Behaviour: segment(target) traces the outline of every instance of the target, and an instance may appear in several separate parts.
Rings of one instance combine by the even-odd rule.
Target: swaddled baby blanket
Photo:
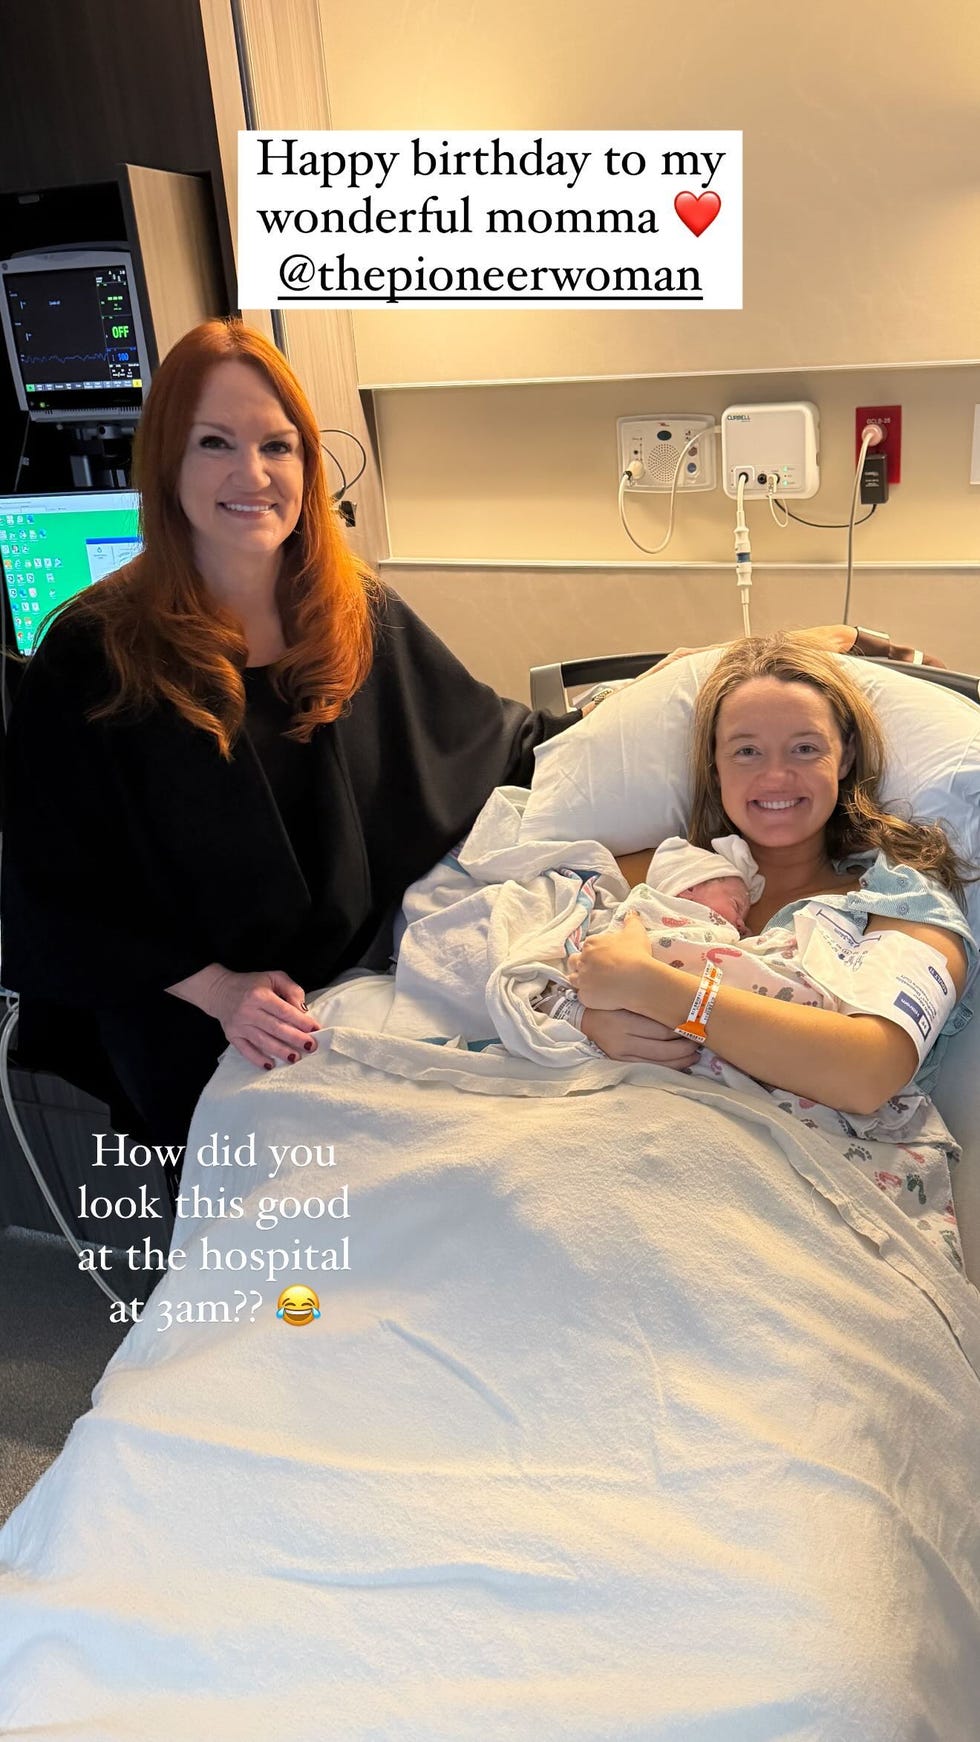
[[[737,930],[696,903],[640,886],[630,891],[612,855],[596,841],[528,842],[518,839],[526,791],[503,787],[492,795],[463,846],[412,887],[405,897],[393,1019],[400,1032],[431,1040],[463,1039],[469,1047],[502,1044],[509,1052],[553,1069],[569,1068],[595,1056],[597,1050],[573,1022],[541,1011],[536,1002],[550,982],[561,981],[568,951],[636,911],[646,924],[652,954],[680,969],[699,975],[708,956],[720,957],[728,983],[760,995],[834,1009],[843,1006],[808,973],[809,958],[820,961],[814,915],[859,937],[865,920],[839,916],[821,902],[809,903],[784,925],[770,927],[756,939],[740,940]],[[960,1152],[930,1098],[911,1088],[868,1116],[834,1109],[750,1077],[705,1048],[692,1070],[738,1088],[759,1089],[809,1126],[855,1138],[853,1160],[908,1211],[954,1263],[962,1264],[948,1167]],[[894,1165],[883,1168],[862,1139],[895,1145]]]

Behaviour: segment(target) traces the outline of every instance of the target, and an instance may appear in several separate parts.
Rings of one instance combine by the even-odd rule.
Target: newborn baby
[[[744,839],[737,836],[713,838],[711,851],[699,849],[680,836],[669,838],[653,853],[644,882],[635,893],[641,899],[644,891],[654,891],[675,900],[689,901],[707,909],[707,918],[733,927],[742,938],[748,934],[747,917],[751,907],[760,899],[766,885]],[[537,1012],[569,1021],[581,1030],[583,1008],[572,989],[551,979],[529,1002]],[[661,924],[684,925],[683,919],[662,919]]]
[[[742,937],[747,935],[747,915],[764,891],[765,883],[745,841],[737,836],[713,838],[711,851],[695,847],[682,837],[670,837],[653,854],[645,881],[650,887],[660,892],[705,906],[717,918],[734,926]]]

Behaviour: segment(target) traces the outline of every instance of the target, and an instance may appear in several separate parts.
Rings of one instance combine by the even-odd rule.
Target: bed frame
[[[636,677],[667,656],[663,653],[616,654],[563,661],[531,668],[530,676],[531,707],[557,713],[564,712],[575,705],[574,698],[598,683],[625,681]],[[930,666],[910,664],[875,658],[863,663],[881,666],[949,689],[980,705],[980,679],[970,674]]]

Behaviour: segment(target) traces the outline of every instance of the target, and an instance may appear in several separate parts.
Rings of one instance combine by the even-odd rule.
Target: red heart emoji
[[[692,232],[695,236],[700,236],[713,222],[721,208],[721,200],[719,195],[712,191],[707,191],[697,196],[687,190],[677,195],[674,202],[674,208],[681,220]]]

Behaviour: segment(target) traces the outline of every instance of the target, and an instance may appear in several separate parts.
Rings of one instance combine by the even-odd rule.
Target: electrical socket
[[[869,423],[876,423],[883,429],[884,441],[869,448],[869,453],[887,456],[887,479],[889,486],[901,482],[901,453],[902,409],[900,405],[860,407],[855,411],[855,464],[859,456],[864,428]]]

